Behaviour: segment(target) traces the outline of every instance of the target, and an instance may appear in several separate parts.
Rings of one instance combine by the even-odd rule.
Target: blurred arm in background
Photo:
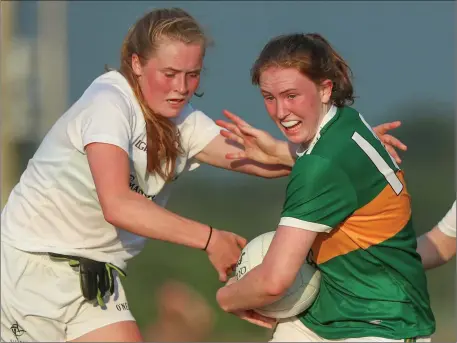
[[[431,269],[443,265],[455,256],[456,252],[456,202],[454,202],[452,207],[441,221],[431,230],[418,238],[418,242],[417,251],[420,255],[425,269]]]
[[[207,340],[211,335],[214,325],[214,314],[210,306],[204,298],[187,284],[177,281],[171,280],[164,283],[156,293],[156,299],[158,306],[158,316],[156,321],[146,328],[144,336],[148,342],[195,342]]]

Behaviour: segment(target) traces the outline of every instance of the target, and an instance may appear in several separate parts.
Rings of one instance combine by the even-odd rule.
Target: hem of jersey
[[[76,333],[76,334],[67,335],[66,339],[67,341],[71,341],[81,337],[96,330],[100,329],[109,325],[127,321],[132,321],[136,323],[136,320],[130,312],[129,312],[128,316],[126,313],[125,318],[113,318],[113,320],[106,320],[106,318],[102,318],[104,319],[98,321],[96,320],[91,320],[90,322],[91,326],[86,329]]]
[[[434,333],[436,329],[435,325],[430,326],[419,330],[417,329],[406,331],[395,331],[395,335],[382,331],[380,332],[375,330],[372,332],[355,333],[350,335],[340,334],[336,330],[330,334],[327,332],[319,332],[314,329],[312,325],[300,317],[298,317],[299,321],[310,330],[317,335],[327,340],[332,339],[349,339],[354,338],[373,337],[377,337],[397,340],[401,340],[409,338],[420,337],[430,337]]]
[[[53,253],[83,257],[95,260],[101,262],[110,263],[123,270],[127,270],[127,262],[122,260],[113,259],[108,257],[107,259],[100,258],[100,254],[109,256],[109,253],[99,252],[94,252],[99,256],[91,256],[91,252],[86,249],[79,249],[79,251],[72,250],[67,252],[65,248],[52,247],[48,246],[44,247],[42,246],[38,248],[31,242],[25,244],[16,240],[12,240],[2,234],[1,238],[1,242],[8,245],[13,248],[22,251],[26,253],[34,254],[45,253]],[[88,254],[84,254],[85,250],[89,252]],[[39,244],[39,242],[36,243]]]
[[[212,128],[206,130],[203,132],[199,134],[199,142],[194,149],[193,147],[192,151],[193,153],[188,155],[188,159],[192,158],[199,153],[215,138],[220,134],[220,128],[216,127],[210,127]]]
[[[128,144],[122,144],[119,139],[116,138],[112,136],[100,134],[96,135],[94,135],[90,136],[83,141],[83,151],[85,151],[87,145],[91,144],[92,143],[98,143],[109,144],[114,145],[121,148],[123,150],[128,154],[129,153]]]
[[[437,226],[440,231],[447,236],[452,238],[456,238],[456,232],[455,228],[452,227],[446,223],[445,224],[442,220]]]
[[[188,157],[189,162],[189,166],[188,171],[192,171],[200,167],[200,162],[195,159],[194,156],[201,152],[208,144],[220,134],[220,129],[216,127],[213,127],[205,131],[205,133],[200,135],[201,141],[197,146],[197,148],[193,149],[193,154],[189,154]]]
[[[291,217],[282,217],[280,220],[279,225],[293,227],[310,231],[317,232],[329,232],[333,229],[332,228],[326,225],[310,222]]]

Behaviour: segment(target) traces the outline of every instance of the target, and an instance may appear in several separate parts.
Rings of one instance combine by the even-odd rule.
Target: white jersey
[[[125,78],[116,71],[111,71],[97,78],[80,98],[55,124],[46,136],[10,195],[1,217],[1,240],[23,251],[36,252],[51,252],[85,257],[104,262],[110,262],[122,268],[126,267],[126,261],[140,252],[146,239],[118,228],[105,221],[98,198],[85,151],[85,145],[94,142],[108,143],[118,146],[127,152],[130,160],[130,188],[150,199],[161,206],[165,206],[169,196],[169,186],[159,175],[147,173],[146,136],[146,127],[143,114],[131,88]],[[219,134],[220,128],[202,112],[194,109],[189,103],[174,120],[179,131],[184,153],[176,162],[176,176],[190,169],[190,160]]]
[[[452,237],[456,237],[456,202],[455,200],[451,208],[443,218],[438,224],[438,228],[445,234]]]

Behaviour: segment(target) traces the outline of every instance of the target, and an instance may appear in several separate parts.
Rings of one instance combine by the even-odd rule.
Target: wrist
[[[295,164],[296,154],[296,145],[287,141],[279,141],[276,147],[276,157],[278,162],[277,164],[285,165],[286,166],[291,167]]]
[[[205,251],[208,251],[208,248],[212,238],[213,232],[214,230],[212,226],[208,225],[209,229],[209,232],[208,237],[205,244],[204,248],[201,250]]]

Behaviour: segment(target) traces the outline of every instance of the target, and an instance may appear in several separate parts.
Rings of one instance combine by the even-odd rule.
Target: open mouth
[[[300,121],[282,121],[281,124],[285,130],[286,132],[291,133],[298,131],[302,124],[302,122]]]
[[[179,105],[183,103],[184,101],[184,99],[167,99],[167,102],[170,104],[175,105]]]

